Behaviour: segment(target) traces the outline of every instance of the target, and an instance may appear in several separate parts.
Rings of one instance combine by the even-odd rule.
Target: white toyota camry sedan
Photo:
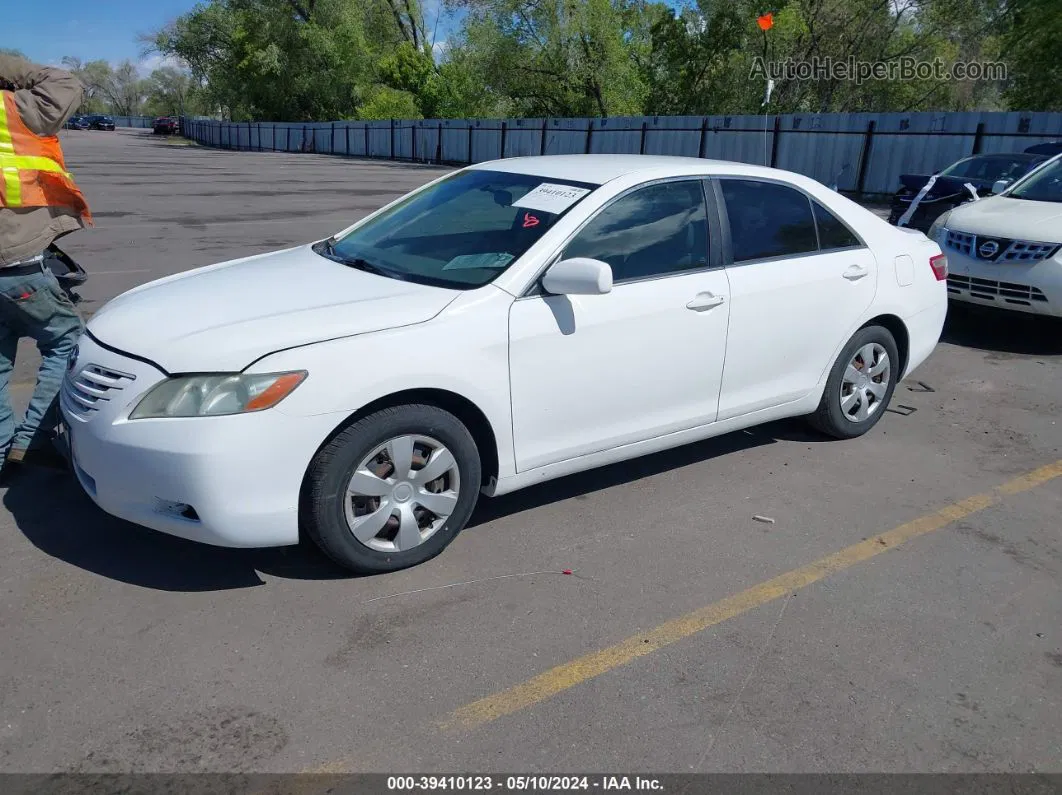
[[[938,246],[920,233],[899,230],[811,179],[780,170],[700,159],[592,155],[521,158],[483,163],[447,175],[397,200],[325,241],[192,270],[138,287],[111,301],[93,317],[70,365],[60,398],[76,474],[86,492],[110,514],[183,538],[230,547],[288,545],[308,536],[341,565],[373,573],[414,565],[440,552],[468,521],[480,493],[497,495],[576,472],[785,417],[806,416],[823,432],[839,439],[860,436],[880,420],[899,381],[925,360],[936,345],[945,319],[947,262]]]

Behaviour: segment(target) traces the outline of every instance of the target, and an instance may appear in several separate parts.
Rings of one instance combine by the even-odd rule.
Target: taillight
[[[934,273],[936,280],[941,281],[946,280],[948,273],[948,263],[947,258],[943,253],[930,258],[929,263]]]

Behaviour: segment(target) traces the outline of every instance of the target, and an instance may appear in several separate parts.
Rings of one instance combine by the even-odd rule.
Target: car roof
[[[1062,152],[1062,141],[1052,141],[1031,146],[1023,150],[1027,153],[1053,155]]]
[[[776,169],[731,161],[717,160],[690,157],[616,154],[576,154],[518,157],[482,162],[469,167],[475,170],[484,170],[523,174],[595,184],[603,184],[617,178],[643,171],[665,172],[672,176],[724,174],[744,176],[778,177],[783,174],[790,179],[800,179],[798,175]]]
[[[1018,160],[1033,160],[1042,158],[1042,155],[1026,152],[1017,153],[1005,152],[999,153],[983,153],[966,157],[962,159],[965,160],[995,158],[1002,158]]]

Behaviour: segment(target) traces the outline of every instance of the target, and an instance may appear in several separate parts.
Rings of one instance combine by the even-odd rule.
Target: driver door
[[[729,287],[726,271],[709,266],[709,232],[706,203],[701,180],[691,179],[655,183],[626,193],[598,212],[567,245],[561,257],[590,257],[607,262],[613,269],[614,288],[609,294],[589,296],[531,294],[515,301],[510,312],[510,368],[516,469],[520,472],[715,422],[727,335]]]

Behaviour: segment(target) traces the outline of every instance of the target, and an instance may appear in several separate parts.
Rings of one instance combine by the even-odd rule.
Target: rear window
[[[941,172],[942,176],[981,180],[988,182],[993,182],[1000,179],[1016,179],[1025,173],[1033,162],[1034,158],[1019,156],[992,155],[967,158],[954,164]]]

